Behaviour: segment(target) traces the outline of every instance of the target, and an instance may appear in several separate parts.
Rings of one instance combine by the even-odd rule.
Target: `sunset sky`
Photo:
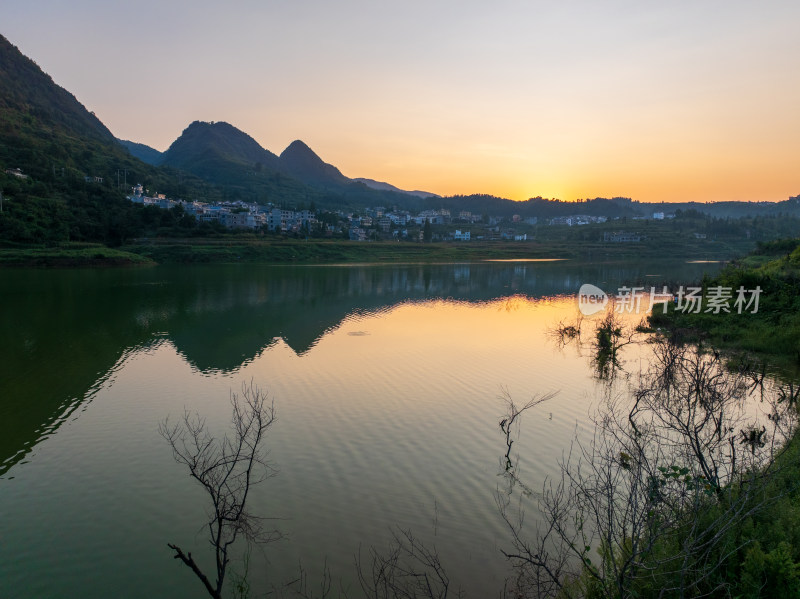
[[[625,196],[644,201],[784,200],[800,191],[800,1],[523,1],[233,0],[229,2],[152,0],[122,3],[94,0],[38,0],[5,4],[0,21],[0,32],[76,97],[118,136],[165,150],[192,120],[226,121],[253,136],[261,145],[278,154],[294,139],[301,139],[349,177],[371,177],[408,189],[423,189],[441,194],[488,193],[519,200],[538,195],[566,199]]]

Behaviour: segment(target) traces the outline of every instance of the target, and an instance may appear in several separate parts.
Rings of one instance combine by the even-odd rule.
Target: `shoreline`
[[[0,248],[0,268],[107,268],[169,264],[288,264],[303,265],[414,264],[495,262],[534,262],[568,260],[604,261],[670,258],[688,262],[724,262],[741,257],[751,249],[747,244],[732,244],[713,241],[666,249],[659,243],[606,244],[594,241],[501,241],[416,243],[398,242],[356,242],[345,240],[294,239],[178,238],[162,238],[144,240],[113,248],[99,244],[70,244],[49,248],[30,246],[26,247]]]

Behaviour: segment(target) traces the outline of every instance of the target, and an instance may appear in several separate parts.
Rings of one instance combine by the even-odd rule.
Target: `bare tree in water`
[[[191,553],[172,543],[167,544],[175,553],[174,558],[179,559],[192,570],[212,597],[220,599],[225,580],[232,546],[240,537],[250,542],[262,543],[274,540],[279,537],[278,532],[264,528],[264,519],[247,510],[247,500],[252,487],[273,475],[273,470],[267,462],[263,443],[267,430],[275,420],[274,404],[268,401],[266,394],[251,383],[243,386],[240,396],[231,392],[232,417],[231,421],[232,431],[217,439],[209,432],[205,419],[186,410],[179,424],[171,424],[168,419],[159,424],[159,432],[171,446],[175,460],[189,469],[190,476],[200,484],[210,499],[207,528],[215,557],[215,572],[209,577],[201,568]]]
[[[562,463],[560,476],[545,484],[535,501],[541,513],[532,530],[523,526],[522,513],[513,510],[509,495],[498,493],[499,507],[512,535],[512,548],[505,553],[516,572],[513,588],[519,597],[622,597],[645,596],[684,597],[726,592],[724,570],[728,556],[740,550],[742,541],[730,533],[772,500],[762,493],[766,482],[775,473],[775,458],[793,427],[785,410],[758,416],[749,400],[746,379],[742,374],[727,371],[717,357],[661,339],[654,346],[653,366],[634,383],[633,400],[609,400],[595,418],[595,435],[588,441],[576,441]],[[778,395],[772,408],[780,408]]]

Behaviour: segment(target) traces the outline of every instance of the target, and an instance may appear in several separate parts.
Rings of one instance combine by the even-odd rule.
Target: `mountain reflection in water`
[[[514,446],[528,480],[539,481],[557,461],[563,446],[585,418],[597,385],[590,359],[572,346],[561,350],[547,338],[547,328],[576,314],[575,292],[586,281],[612,293],[620,284],[692,282],[711,266],[608,264],[583,265],[559,262],[347,267],[218,266],[87,271],[4,271],[0,353],[0,512],[16,515],[4,523],[0,548],[0,595],[106,597],[197,597],[196,582],[173,561],[165,546],[169,540],[203,553],[206,541],[197,532],[204,518],[204,497],[175,462],[157,431],[158,422],[190,410],[203,414],[215,431],[225,430],[230,418],[228,394],[250,380],[263,387],[275,401],[277,420],[266,443],[280,474],[254,490],[252,508],[261,515],[280,518],[275,525],[291,539],[266,554],[269,568],[250,568],[254,586],[259,592],[295,573],[299,559],[313,578],[327,561],[335,576],[349,577],[359,544],[385,546],[389,525],[408,526],[435,543],[453,576],[481,596],[497,593],[505,568],[498,547],[506,541],[493,498],[505,450],[497,423],[503,408],[497,397],[505,390],[520,399],[557,390],[543,415],[526,415],[525,434]]]
[[[212,266],[111,270],[5,270],[0,286],[5,307],[0,312],[1,331],[0,392],[5,399],[0,409],[0,473],[4,472],[80,403],[128,350],[168,337],[189,363],[202,372],[231,372],[250,360],[279,338],[300,355],[306,354],[328,332],[334,330],[350,316],[380,311],[399,303],[439,298],[476,303],[517,294],[535,298],[572,294],[586,281],[610,287],[642,280],[653,263],[577,264],[569,262],[331,267]],[[657,271],[667,273],[657,283],[650,277],[646,283],[656,285],[677,280],[692,281],[713,266],[676,264],[661,265]]]

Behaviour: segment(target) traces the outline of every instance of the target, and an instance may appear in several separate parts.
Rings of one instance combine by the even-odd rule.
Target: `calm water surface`
[[[612,293],[621,285],[688,285],[719,264],[575,264],[568,261],[420,266],[298,267],[229,266],[73,271],[0,270],[0,591],[1,597],[199,597],[204,591],[189,570],[175,561],[165,543],[174,542],[211,564],[204,526],[206,496],[173,459],[157,428],[164,417],[180,417],[185,409],[201,413],[215,432],[223,432],[230,420],[229,393],[252,381],[273,397],[278,417],[266,440],[277,475],[256,488],[251,498],[254,513],[271,517],[286,539],[253,552],[249,575],[256,593],[297,578],[299,563],[313,580],[328,562],[335,584],[353,589],[355,555],[387,547],[393,527],[408,528],[438,550],[452,581],[474,597],[497,596],[507,573],[500,551],[510,541],[496,510],[495,493],[506,486],[501,459],[505,449],[498,423],[504,412],[503,393],[523,402],[534,395],[557,391],[557,397],[525,414],[518,451],[520,473],[534,489],[542,484],[576,433],[589,431],[589,411],[607,389],[593,376],[590,357],[576,347],[558,348],[547,331],[577,313],[576,292],[582,283],[592,283]],[[626,353],[625,369],[637,372],[645,355],[635,348]]]

